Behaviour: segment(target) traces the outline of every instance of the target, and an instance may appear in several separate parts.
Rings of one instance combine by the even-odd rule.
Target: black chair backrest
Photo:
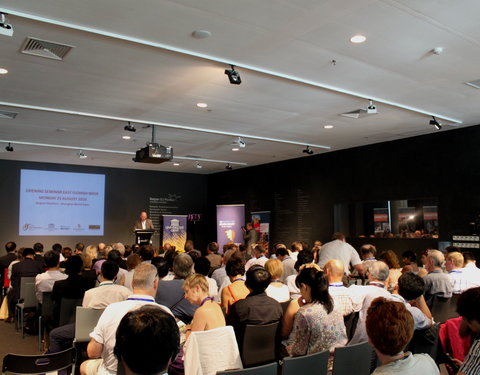
[[[248,368],[248,369],[224,371],[217,372],[216,375],[277,375],[277,363],[275,362],[276,363],[272,363],[260,366]]]
[[[354,334],[356,329],[359,318],[359,312],[352,312],[352,313],[346,316],[344,316],[344,322],[345,324],[348,341],[350,341]]]
[[[460,295],[453,294],[451,298],[447,298],[436,296],[434,296],[432,302],[432,307],[431,311],[434,318],[435,322],[442,323],[449,319],[458,317],[459,316],[456,311],[458,296]]]
[[[277,333],[279,325],[279,322],[275,322],[270,324],[260,325],[246,325],[243,337],[243,341],[240,346],[240,352],[243,365],[246,368],[270,363],[276,360],[277,346],[276,347],[277,339]]]
[[[326,375],[328,369],[329,349],[321,352],[316,353],[297,357],[288,357],[284,358],[283,369],[282,375],[286,375],[311,374],[320,375]]]
[[[426,353],[430,355],[432,359],[436,360],[438,349],[438,344],[440,327],[440,323],[436,323],[431,327],[426,329],[420,330],[415,330],[412,338],[410,342],[407,346],[406,350],[410,351],[414,354]]]
[[[51,296],[51,292],[42,292],[42,304],[41,313],[44,324],[47,328],[47,332],[53,328],[55,328],[59,325],[55,318],[55,306]]]
[[[349,375],[353,374],[358,375],[369,375],[372,363],[372,359],[374,351],[372,346],[366,342],[349,346],[336,348],[334,354],[333,370],[332,375]]]
[[[280,304],[282,308],[282,309],[284,315],[286,311],[291,301],[292,300],[288,300],[290,301],[280,302]]]
[[[24,355],[8,354],[4,357],[2,369],[3,374],[7,373],[20,374],[40,374],[62,370],[72,366],[75,364],[76,352],[76,348],[71,348],[64,351],[52,354],[38,355]]]
[[[76,307],[82,305],[83,298],[79,299],[62,298],[61,303],[60,309],[59,326],[61,326],[75,322],[76,312]]]

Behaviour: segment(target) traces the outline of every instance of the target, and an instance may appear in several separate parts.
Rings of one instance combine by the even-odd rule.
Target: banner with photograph
[[[271,211],[259,211],[257,212],[251,212],[251,220],[253,224],[254,229],[259,233],[259,238],[258,242],[264,245],[265,248],[268,249],[269,241],[269,230]]]
[[[217,242],[219,246],[219,252],[223,252],[223,245],[232,242],[236,244],[240,244],[243,243],[243,232],[242,228],[245,224],[245,204],[234,204],[232,205],[217,205]]]
[[[162,246],[166,243],[173,245],[177,251],[183,251],[187,237],[187,215],[163,215],[163,231]]]

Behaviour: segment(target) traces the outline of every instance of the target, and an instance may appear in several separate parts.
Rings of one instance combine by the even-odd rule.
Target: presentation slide
[[[60,172],[22,169],[20,183],[19,235],[24,236],[104,236],[104,205],[105,175],[80,173]]]

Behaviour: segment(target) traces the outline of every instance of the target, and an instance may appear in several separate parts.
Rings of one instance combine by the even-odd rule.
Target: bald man
[[[351,314],[349,313],[360,311],[362,304],[362,299],[353,293],[347,288],[344,285],[342,281],[344,274],[344,265],[342,261],[335,259],[331,259],[326,263],[324,268],[329,282],[329,293],[332,297],[334,301],[334,308],[340,311],[345,316]]]

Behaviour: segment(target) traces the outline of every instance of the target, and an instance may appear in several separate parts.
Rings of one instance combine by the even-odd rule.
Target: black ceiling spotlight
[[[128,122],[128,126],[127,124],[124,128],[124,130],[132,132],[136,132],[136,127],[135,129],[134,125],[131,124],[129,120]]]
[[[442,128],[441,124],[436,120],[435,116],[432,116],[432,120],[429,121],[430,126],[431,125],[434,125],[437,130],[441,130]]]
[[[230,163],[227,163],[226,167],[224,167],[228,170],[232,170],[233,168]]]
[[[307,154],[310,155],[314,154],[314,151],[309,148],[309,146],[306,146],[306,147],[302,152]]]
[[[11,146],[11,143],[7,143],[9,144],[5,147],[5,150],[9,152],[13,152],[14,150],[13,146]]]
[[[234,65],[231,65],[231,70],[226,69],[225,72],[225,73],[228,77],[230,82],[230,84],[234,84],[238,85],[241,84],[241,79],[239,74],[235,69]]]

